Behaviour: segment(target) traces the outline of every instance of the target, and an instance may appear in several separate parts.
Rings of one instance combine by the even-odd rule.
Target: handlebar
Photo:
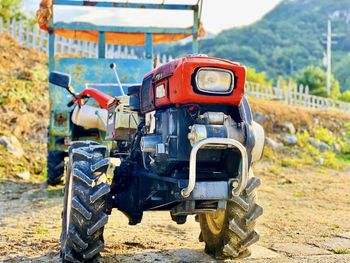
[[[72,107],[73,106],[75,102],[72,100],[71,101],[67,103],[67,107]]]
[[[115,98],[96,89],[92,88],[87,88],[80,93],[75,96],[67,105],[69,107],[73,106],[75,102],[78,102],[78,105],[81,106],[81,100],[85,98],[89,98],[91,97],[96,100],[101,108],[108,109],[108,106]]]

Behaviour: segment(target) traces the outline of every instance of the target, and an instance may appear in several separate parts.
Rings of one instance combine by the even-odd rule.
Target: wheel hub
[[[225,211],[221,210],[218,211],[205,214],[206,219],[209,230],[215,235],[219,235],[221,232],[224,225],[225,217]]]

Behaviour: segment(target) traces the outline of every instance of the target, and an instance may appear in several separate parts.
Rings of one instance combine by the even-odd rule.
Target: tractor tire
[[[104,247],[103,233],[104,227],[108,220],[106,212],[107,203],[106,199],[107,195],[110,191],[110,187],[106,182],[106,174],[109,164],[109,160],[104,157],[106,152],[106,147],[94,142],[74,142],[69,149],[69,160],[67,165],[67,169],[64,199],[64,206],[62,214],[61,251],[62,262],[99,262],[99,253]]]
[[[220,211],[199,215],[198,218],[201,228],[200,241],[205,242],[205,252],[211,255],[217,259],[234,258],[243,258],[251,255],[248,247],[259,240],[259,235],[255,230],[256,219],[263,214],[263,208],[256,203],[256,193],[255,189],[261,184],[260,179],[252,176],[248,181],[246,189],[242,192],[240,196],[235,196],[227,202],[226,209]]]
[[[47,161],[47,183],[52,186],[54,186],[62,182],[62,180],[64,173],[64,164],[65,152],[63,151],[50,151],[48,152]]]

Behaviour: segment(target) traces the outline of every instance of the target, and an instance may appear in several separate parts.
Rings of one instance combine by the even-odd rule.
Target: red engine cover
[[[160,108],[171,105],[179,105],[195,103],[196,104],[214,104],[238,106],[240,103],[243,96],[246,77],[246,71],[245,67],[237,63],[222,59],[200,56],[187,56],[173,61],[161,66],[145,76],[141,90],[140,99],[141,97],[141,112],[144,113]],[[194,76],[195,71],[202,67],[211,67],[224,69],[232,71],[235,77],[235,85],[233,90],[230,94],[224,95],[198,93],[192,85],[192,79]],[[156,98],[156,88],[164,84],[165,90],[165,95],[161,98]]]

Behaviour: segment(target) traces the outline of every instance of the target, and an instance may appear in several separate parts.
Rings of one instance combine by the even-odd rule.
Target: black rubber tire
[[[66,155],[64,151],[49,151],[47,157],[47,182],[49,185],[54,186],[61,183],[64,173],[64,161],[65,155]]]
[[[207,219],[205,215],[199,215],[198,217],[201,229],[200,240],[206,243],[205,249],[206,253],[210,254],[217,259],[234,258],[241,258],[249,256],[251,251],[247,248],[259,240],[259,235],[255,230],[256,219],[263,214],[263,208],[256,203],[256,193],[255,189],[261,184],[260,179],[252,176],[248,181],[247,187],[240,196],[236,196],[227,202],[226,209],[221,213],[224,213],[224,222],[219,233],[212,233],[208,225]]]
[[[106,152],[106,147],[94,142],[74,142],[69,149],[69,161],[67,165],[67,170],[64,199],[64,206],[62,214],[61,253],[62,262],[99,262],[99,253],[104,247],[103,233],[104,227],[108,220],[106,212],[106,196],[110,191],[110,187],[106,182],[106,174],[109,164],[109,160],[104,157]]]

